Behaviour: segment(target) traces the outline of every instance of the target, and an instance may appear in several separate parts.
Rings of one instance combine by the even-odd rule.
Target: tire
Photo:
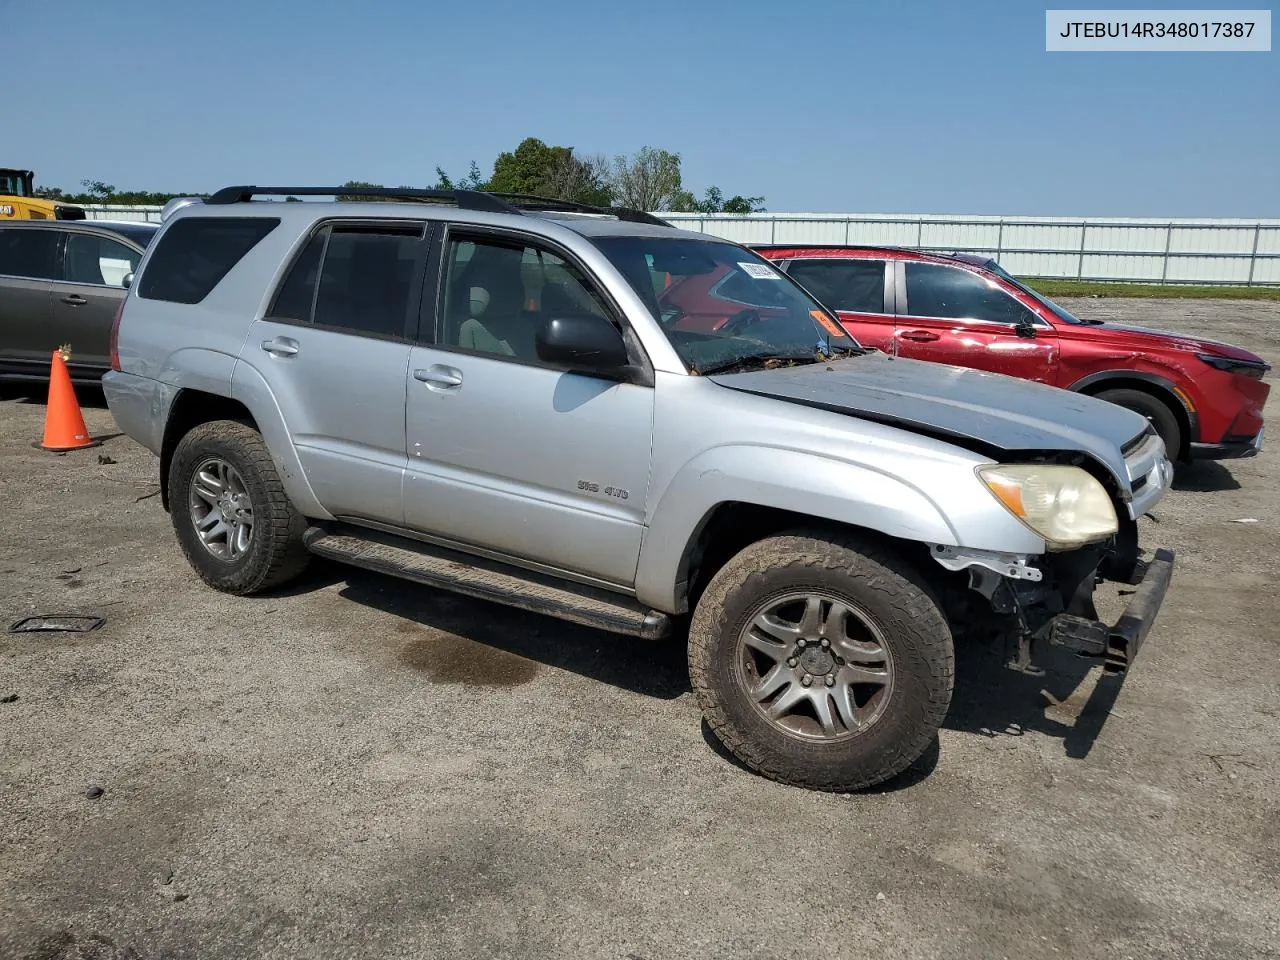
[[[200,424],[185,434],[175,447],[169,473],[168,492],[172,524],[188,562],[206,584],[228,594],[249,595],[280,586],[302,573],[312,556],[301,543],[306,522],[289,501],[266,446],[258,432],[240,421],[221,420]],[[197,485],[207,494],[221,487],[238,497],[241,509],[247,504],[251,521],[248,532],[231,546],[231,533],[220,534],[208,547],[199,533],[196,512],[208,510],[203,520],[217,528],[221,509],[192,488],[198,471],[218,482],[201,479]],[[236,522],[244,526],[242,509]],[[218,464],[224,464],[232,473],[227,473]]]
[[[949,706],[954,682],[954,651],[951,631],[937,601],[915,571],[882,548],[851,537],[832,538],[798,531],[771,537],[746,547],[715,574],[701,597],[690,624],[688,651],[691,681],[706,720],[721,743],[748,768],[777,781],[816,790],[850,792],[880,784],[909,768],[933,742]],[[817,640],[798,651],[791,639],[781,649],[798,657],[795,666],[772,645],[767,654],[745,644],[776,640],[785,625],[813,626],[804,618],[816,596],[820,633],[835,642],[828,649]],[[763,681],[764,690],[789,675],[796,678],[762,700],[750,695],[750,685]],[[778,708],[787,698],[801,697],[792,711],[776,720],[765,716],[766,707]],[[771,633],[752,626],[762,614],[768,614]],[[848,616],[831,617],[835,603],[845,604]],[[820,721],[819,701],[825,703],[829,730]],[[855,679],[873,674],[877,680],[864,686]],[[869,673],[854,675],[856,658]],[[853,637],[857,644],[839,640],[838,633]],[[807,672],[814,683],[802,685]]]
[[[1111,402],[1140,414],[1150,421],[1164,442],[1168,457],[1172,460],[1179,459],[1183,440],[1181,426],[1175,413],[1168,405],[1156,396],[1141,390],[1121,388],[1099,392],[1095,397]]]

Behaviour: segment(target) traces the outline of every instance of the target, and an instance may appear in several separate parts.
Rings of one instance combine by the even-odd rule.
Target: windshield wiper
[[[731,360],[705,367],[695,367],[696,373],[703,375],[727,372],[731,370],[739,371],[751,367],[789,366],[795,363],[812,363],[819,362],[820,358],[813,354],[803,353],[761,353],[737,357]]]

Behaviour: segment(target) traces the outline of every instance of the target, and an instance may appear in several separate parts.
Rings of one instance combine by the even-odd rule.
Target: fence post
[[[919,218],[917,223],[918,227],[917,236],[916,249],[922,249],[922,243],[923,219]]]
[[[770,223],[771,221],[771,228],[770,243],[776,243],[776,227],[777,221],[776,217],[772,217]]]
[[[1002,251],[1002,240],[1004,223],[1003,218],[1000,218],[998,226],[997,245],[996,257],[997,263],[1001,259]]]
[[[1245,285],[1252,285],[1257,257],[1261,226],[1260,222],[1255,225],[1255,231],[1249,265],[1248,277]]]
[[[1083,280],[1083,257],[1085,252],[1088,223],[1084,222],[1081,226],[1081,238],[1078,256],[1077,275],[1077,280]]]
[[[850,245],[851,229],[851,219],[847,217],[845,223],[846,227],[845,240],[844,242],[846,246]]]
[[[1171,245],[1171,235],[1173,227],[1172,221],[1167,225],[1166,232],[1166,240],[1162,265],[1161,284],[1165,283],[1167,279],[1167,274]]]

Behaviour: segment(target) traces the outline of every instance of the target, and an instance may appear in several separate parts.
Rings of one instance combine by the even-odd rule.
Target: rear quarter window
[[[245,255],[281,222],[276,218],[188,217],[175,222],[162,236],[144,270],[138,288],[138,295],[145,299],[191,304],[200,303]]]

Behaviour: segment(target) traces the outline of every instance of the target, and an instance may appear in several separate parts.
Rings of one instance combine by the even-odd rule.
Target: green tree
[[[646,211],[659,211],[677,209],[672,205],[688,194],[683,190],[680,154],[646,146],[631,157],[619,156],[614,160],[611,181],[614,202],[621,206]]]
[[[493,171],[488,183],[488,189],[495,192],[509,193],[536,194],[545,189],[554,168],[572,156],[571,147],[553,147],[534,137],[527,137],[513,151],[500,153],[494,162]]]
[[[711,186],[705,191],[703,200],[696,199],[692,193],[683,190],[677,198],[671,210],[683,212],[718,213],[743,214],[766,211],[761,205],[765,199],[761,196],[747,197],[736,195],[726,200],[722,192],[717,186]]]

